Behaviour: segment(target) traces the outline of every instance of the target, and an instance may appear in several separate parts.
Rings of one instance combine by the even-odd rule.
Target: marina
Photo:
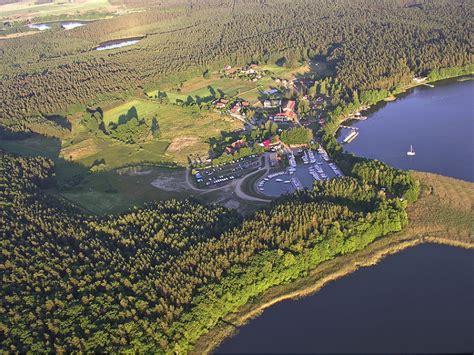
[[[256,182],[256,191],[268,196],[278,197],[286,193],[290,193],[299,190],[306,189],[311,189],[315,181],[327,180],[344,176],[335,163],[331,162],[329,157],[323,148],[319,148],[317,152],[310,149],[307,149],[300,152],[300,157],[302,164],[296,162],[296,158],[293,152],[287,154],[289,166],[284,170],[269,174],[263,177]]]

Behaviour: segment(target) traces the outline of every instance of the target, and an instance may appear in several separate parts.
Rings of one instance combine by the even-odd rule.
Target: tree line
[[[309,0],[263,2],[250,0],[234,1],[209,1],[173,2],[158,6],[152,6],[146,11],[95,22],[70,31],[50,31],[0,42],[0,96],[2,100],[0,111],[0,125],[19,131],[31,129],[29,119],[40,113],[62,112],[74,104],[92,105],[118,95],[131,95],[165,80],[178,80],[229,65],[242,65],[246,63],[278,63],[285,66],[300,64],[312,58],[325,58],[334,70],[337,81],[342,86],[341,97],[352,97],[352,91],[394,90],[400,85],[411,81],[413,75],[425,75],[452,67],[463,67],[472,62],[469,38],[474,5],[471,1],[455,1],[441,0],[420,2],[418,6],[410,6],[407,0],[394,0],[375,2],[369,0],[345,1],[320,0],[317,4]],[[137,45],[113,51],[94,51],[95,47],[104,41],[136,35],[146,35]]]
[[[0,321],[3,351],[114,351],[126,349],[144,351],[188,351],[196,339],[228,313],[270,287],[298,278],[322,261],[363,248],[377,237],[400,230],[407,224],[406,202],[399,199],[411,183],[409,174],[371,162],[354,167],[354,176],[317,183],[313,189],[282,197],[266,209],[244,218],[234,211],[218,206],[205,206],[192,200],[156,202],[117,215],[95,216],[81,214],[75,208],[42,190],[54,184],[54,165],[49,159],[20,157],[0,152],[0,232],[2,249],[0,267],[2,271]],[[382,185],[387,187],[387,193],[381,191]]]

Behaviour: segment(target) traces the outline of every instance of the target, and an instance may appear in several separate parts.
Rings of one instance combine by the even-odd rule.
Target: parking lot
[[[255,170],[261,167],[261,156],[253,155],[231,163],[218,166],[212,166],[205,168],[195,170],[194,179],[198,187],[221,186],[235,179],[242,177]]]

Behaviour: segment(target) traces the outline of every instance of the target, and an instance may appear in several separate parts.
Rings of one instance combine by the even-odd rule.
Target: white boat
[[[287,184],[292,182],[289,180],[285,180],[284,183]]]
[[[410,145],[410,151],[407,152],[407,156],[415,156],[415,152],[412,145]]]
[[[282,182],[283,180],[279,178],[277,178],[276,181],[278,182]]]

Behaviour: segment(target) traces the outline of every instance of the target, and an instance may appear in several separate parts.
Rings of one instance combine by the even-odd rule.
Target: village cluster
[[[226,143],[219,156],[209,159],[206,164],[194,166],[193,173],[197,185],[203,187],[224,184],[262,168],[268,163],[270,173],[260,179],[256,185],[256,192],[265,193],[265,186],[272,181],[291,185],[296,190],[311,186],[314,180],[322,180],[344,176],[337,166],[332,162],[324,149],[313,150],[317,145],[314,140],[300,144],[286,144],[280,140],[281,133],[294,128],[306,128],[316,130],[325,124],[324,111],[330,98],[325,95],[308,95],[308,88],[314,85],[314,80],[303,78],[284,79],[280,78],[272,78],[274,86],[260,92],[259,100],[251,104],[248,100],[237,97],[230,98],[222,97],[212,101],[212,109],[245,121],[245,130],[233,141]],[[221,72],[222,77],[256,81],[271,73],[259,70],[257,65],[251,64],[240,68],[225,67]],[[262,165],[262,154],[267,161]]]

